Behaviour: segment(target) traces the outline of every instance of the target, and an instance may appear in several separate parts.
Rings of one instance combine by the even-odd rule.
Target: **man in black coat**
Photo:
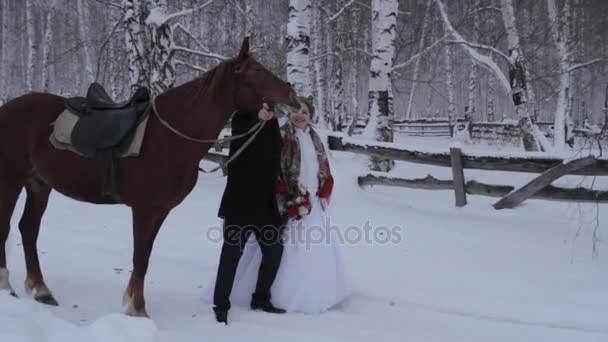
[[[281,222],[276,199],[276,185],[280,170],[281,136],[277,119],[265,103],[263,108],[257,113],[237,112],[232,119],[232,135],[244,134],[261,119],[266,121],[264,127],[251,142],[228,166],[227,182],[220,206],[218,216],[224,219],[224,239],[214,292],[214,309],[216,320],[227,324],[228,311],[230,307],[229,297],[232,290],[237,266],[250,235],[254,234],[261,248],[262,258],[255,292],[252,294],[251,309],[283,314],[285,310],[274,307],[270,300],[270,289],[275,278],[282,258],[283,247],[280,235]],[[232,156],[248,140],[249,136],[231,142],[229,155]]]

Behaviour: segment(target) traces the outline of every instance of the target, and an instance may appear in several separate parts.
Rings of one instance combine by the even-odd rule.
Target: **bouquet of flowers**
[[[298,187],[298,192],[292,195],[287,201],[287,211],[289,216],[298,220],[307,215],[311,212],[312,206],[310,200],[310,195],[309,191],[302,187]]]

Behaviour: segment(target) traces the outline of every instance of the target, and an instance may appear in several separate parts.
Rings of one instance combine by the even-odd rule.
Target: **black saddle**
[[[89,88],[85,97],[77,97],[66,99],[66,105],[69,110],[81,117],[75,126],[71,137],[73,146],[86,157],[95,158],[97,152],[103,150],[117,146],[131,133],[139,118],[146,110],[150,101],[149,89],[142,87],[138,88],[132,96],[127,101],[116,103],[99,83],[92,83]]]
[[[102,161],[106,170],[104,185],[105,190],[109,190],[111,195],[116,198],[117,194],[115,183],[114,161],[115,155],[119,154],[125,144],[131,140],[137,124],[150,105],[150,94],[148,89],[144,87],[139,87],[128,100],[121,102],[115,102],[101,85],[95,82],[89,86],[86,97],[74,97],[66,99],[65,104],[70,111],[79,116],[78,120],[71,134],[72,146],[85,157]],[[112,183],[107,185],[107,181]]]

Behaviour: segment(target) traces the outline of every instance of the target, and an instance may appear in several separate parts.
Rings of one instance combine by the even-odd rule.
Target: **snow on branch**
[[[228,57],[218,54],[210,52],[194,50],[186,47],[178,46],[176,46],[172,49],[175,51],[179,51],[204,57],[212,58],[217,59],[222,61],[230,59]]]
[[[494,53],[498,55],[504,59],[507,63],[511,64],[511,61],[507,55],[501,51],[493,47],[481,44],[466,42],[468,41],[458,40],[450,40],[446,42],[449,44],[462,44],[475,48],[492,51]]]
[[[185,62],[181,60],[176,60],[176,65],[182,65],[188,68],[199,71],[203,72],[207,72],[208,70],[207,68],[201,67],[197,65],[194,65],[190,63]]]
[[[578,69],[586,67],[603,61],[603,59],[599,58],[597,59],[595,59],[588,62],[576,64],[571,66],[568,70],[568,72],[572,72]]]
[[[355,0],[351,0],[348,2],[339,10],[329,18],[328,23],[330,23],[335,20],[349,7],[355,3]]]
[[[495,11],[499,13],[503,13],[502,12],[501,8],[494,6],[488,6],[484,7],[480,7],[471,12],[470,14],[475,14],[475,13],[487,10],[490,10]]]
[[[468,45],[462,44],[465,49],[468,53],[476,62],[492,71],[496,76],[500,83],[507,93],[512,92],[510,83],[506,76],[500,68],[490,56],[480,54]],[[447,31],[456,38],[457,41],[467,42],[452,26],[446,11],[445,6],[441,0],[436,0],[443,21]]]
[[[368,5],[360,1],[357,1],[357,5],[361,6],[362,7],[371,11],[371,7]]]
[[[214,2],[214,0],[210,0],[198,7],[178,12],[168,15],[165,14],[163,9],[159,6],[154,8],[150,11],[150,14],[146,20],[146,24],[155,26],[159,27],[165,24],[171,20],[183,16],[188,15],[205,8]]]

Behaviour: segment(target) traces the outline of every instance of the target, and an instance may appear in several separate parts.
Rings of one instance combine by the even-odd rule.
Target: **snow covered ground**
[[[153,320],[129,318],[121,314],[121,296],[128,279],[131,265],[131,217],[127,208],[118,206],[97,206],[75,202],[53,192],[40,237],[41,260],[47,283],[60,303],[59,307],[45,307],[26,298],[21,285],[25,277],[23,258],[17,226],[19,215],[13,216],[13,231],[9,243],[9,262],[12,284],[23,299],[17,300],[5,294],[0,294],[0,342],[142,341],[291,341],[553,341],[608,341],[608,242],[607,238],[608,206],[583,205],[529,200],[516,210],[496,211],[490,206],[495,199],[469,196],[469,205],[455,209],[453,193],[378,187],[359,189],[355,184],[363,163],[362,157],[334,152],[332,162],[337,181],[333,203],[334,223],[344,231],[370,224],[377,236],[369,241],[345,242],[342,247],[355,291],[352,297],[336,309],[319,316],[292,314],[276,316],[235,307],[231,312],[231,324],[227,327],[215,323],[211,309],[201,302],[202,291],[212,276],[219,256],[216,213],[225,179],[217,174],[202,175],[193,193],[167,220],[157,239],[146,284],[147,309]],[[474,171],[466,174],[466,178],[498,184],[521,184],[534,175]],[[431,175],[443,179],[450,178],[450,169],[403,163],[399,163],[395,174],[411,177]],[[598,259],[592,258],[592,237],[597,213],[602,235]],[[387,230],[381,226],[392,228],[391,242],[385,243]],[[579,177],[565,182],[580,182]],[[22,197],[17,212],[22,211]]]

